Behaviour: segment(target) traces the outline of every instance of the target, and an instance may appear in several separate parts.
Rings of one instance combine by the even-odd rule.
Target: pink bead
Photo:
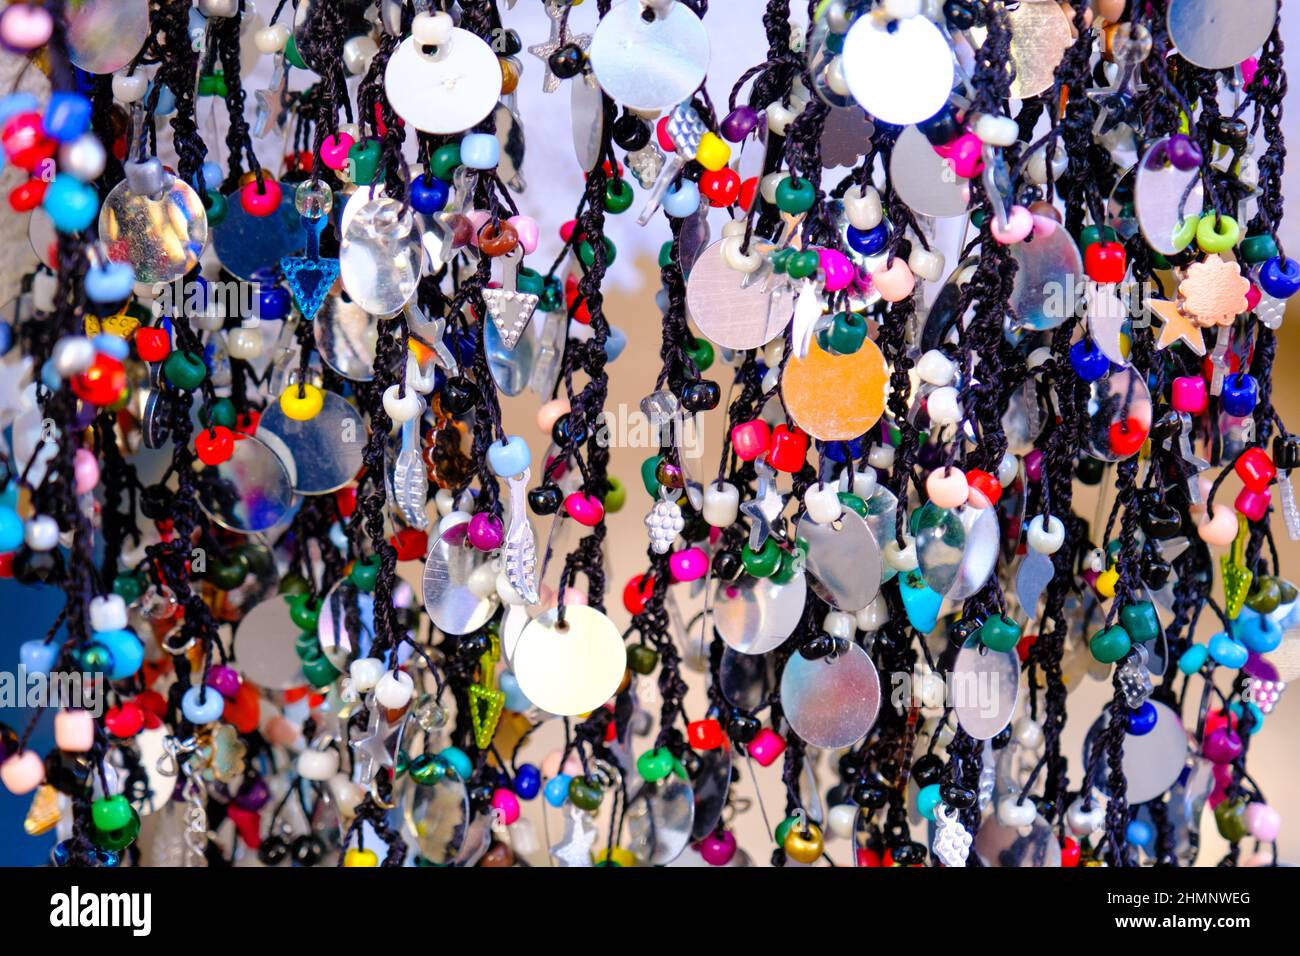
[[[771,440],[770,430],[766,422],[756,419],[734,426],[731,433],[731,440],[735,453],[741,460],[748,461],[755,460],[767,451]]]
[[[1025,455],[1023,459],[1026,477],[1031,483],[1035,483],[1041,480],[1043,471],[1043,452],[1039,449],[1034,449]]]
[[[1226,799],[1227,794],[1226,788],[1216,784],[1207,800],[1208,807],[1213,810]]]
[[[240,195],[241,207],[251,216],[262,218],[270,216],[280,208],[282,194],[280,184],[266,176],[260,185],[256,179],[251,180],[241,188]]]
[[[0,765],[0,780],[9,791],[17,795],[23,795],[36,789],[45,779],[44,761],[33,750],[25,750],[11,756]]]
[[[74,480],[76,492],[80,494],[88,494],[96,488],[100,479],[100,470],[95,455],[87,449],[79,448],[74,455]]]
[[[855,280],[855,268],[849,259],[841,252],[837,250],[824,248],[819,251],[819,260],[824,279],[824,287],[827,292],[833,292],[845,289]]]
[[[603,505],[599,499],[592,495],[579,492],[574,492],[565,499],[565,509],[579,523],[588,527],[592,527],[598,524],[604,517],[604,510]]]
[[[901,257],[897,257],[876,267],[872,274],[873,287],[878,291],[883,299],[890,302],[901,301],[911,294],[915,286],[915,277],[906,263]]]
[[[344,132],[339,132],[325,138],[321,145],[320,154],[322,162],[329,168],[336,171],[345,168],[347,164],[349,152],[356,142],[350,133]]]
[[[1280,833],[1281,818],[1278,812],[1266,804],[1259,802],[1253,802],[1245,809],[1245,821],[1251,835],[1262,842],[1273,842]]]
[[[1237,759],[1241,754],[1243,746],[1240,736],[1234,731],[1225,728],[1221,728],[1207,735],[1202,744],[1202,754],[1213,763],[1226,765]]]
[[[1181,376],[1174,379],[1171,394],[1171,403],[1176,411],[1195,415],[1205,410],[1208,403],[1208,391],[1205,379],[1200,376]]]
[[[980,174],[983,169],[982,150],[983,144],[974,133],[967,132],[960,137],[950,145],[951,151],[947,157],[949,165],[958,176],[967,179],[971,179]]]
[[[499,812],[504,823],[508,825],[512,824],[518,820],[521,812],[518,799],[512,791],[504,788],[499,788],[494,791],[491,801],[491,805],[494,810]]]
[[[1246,294],[1247,310],[1252,311],[1257,307],[1262,297],[1262,291],[1256,284],[1251,283]]]
[[[963,472],[957,467],[945,468],[941,467],[931,472],[926,481],[926,491],[931,503],[940,508],[955,509],[966,502],[969,492],[968,482]]]
[[[1048,216],[1033,215],[1033,232],[1036,237],[1047,237],[1052,235],[1060,227],[1060,223]]]
[[[755,737],[748,747],[749,753],[757,763],[765,767],[770,765],[779,758],[786,748],[786,744],[782,737],[770,728],[764,727]]]
[[[42,7],[24,3],[14,3],[8,7],[0,17],[0,39],[10,48],[20,51],[31,51],[43,46],[49,41],[53,30],[53,21],[49,12]]]
[[[704,552],[698,547],[691,547],[673,553],[670,557],[669,563],[672,576],[677,582],[687,582],[696,580],[704,576],[708,569],[709,563],[708,559]]]
[[[733,834],[727,830],[722,832],[708,835],[697,844],[698,851],[706,862],[713,866],[726,866],[733,858],[737,848],[736,840]]]
[[[1258,60],[1252,56],[1242,61],[1240,65],[1242,76],[1243,86],[1249,86],[1253,81],[1257,72],[1258,66]]]
[[[1247,488],[1243,488],[1235,499],[1234,506],[1236,511],[1256,523],[1265,517],[1271,501],[1271,492],[1267,488],[1260,490],[1254,490]]]
[[[56,715],[54,723],[56,745],[59,750],[70,753],[87,753],[93,748],[95,729],[94,720],[87,710],[63,710]]]
[[[284,747],[294,746],[299,740],[301,736],[299,729],[290,721],[282,716],[277,715],[267,722],[265,729],[265,734],[269,742]]]
[[[531,216],[517,215],[508,219],[508,223],[515,229],[521,246],[525,255],[532,253],[536,250],[539,238],[539,228],[537,223]]]
[[[499,547],[503,539],[502,521],[493,514],[486,512],[479,512],[470,519],[468,530],[468,538],[471,544],[480,551],[492,551]]]
[[[1204,721],[1203,735],[1207,736],[1216,730],[1224,728],[1235,729],[1237,722],[1236,715],[1229,712],[1226,717],[1223,710],[1211,710]],[[1225,768],[1221,771],[1216,767],[1215,772],[1216,777],[1225,787],[1232,782],[1232,774],[1230,768]]]
[[[1034,226],[1033,216],[1025,207],[1017,205],[1012,207],[1008,214],[1008,220],[1005,226],[1001,225],[995,216],[990,222],[990,230],[994,238],[1000,243],[1006,245],[1014,244],[1022,241],[1028,237]]]
[[[569,412],[571,408],[567,398],[559,397],[542,404],[537,413],[536,422],[538,429],[549,436],[557,420]]]
[[[1214,546],[1225,547],[1231,544],[1236,536],[1238,528],[1236,512],[1220,503],[1209,507],[1208,520],[1202,522],[1198,528],[1198,535],[1207,543]]]
[[[479,232],[488,221],[490,217],[489,211],[484,210],[475,209],[467,212],[464,215],[470,226],[471,244],[477,248]]]

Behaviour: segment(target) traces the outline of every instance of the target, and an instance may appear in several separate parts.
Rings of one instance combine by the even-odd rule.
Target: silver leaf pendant
[[[506,531],[502,553],[507,581],[530,604],[536,604],[539,599],[536,584],[536,543],[533,530],[527,517],[526,502],[526,488],[532,472],[529,468],[522,473],[509,479],[511,502],[509,524]]]

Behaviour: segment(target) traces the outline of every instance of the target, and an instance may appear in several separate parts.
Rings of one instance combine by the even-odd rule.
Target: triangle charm
[[[504,695],[502,691],[489,688],[479,684],[473,684],[469,688],[471,722],[477,747],[481,750],[487,749],[491,744],[503,709]]]
[[[506,289],[490,289],[483,289],[483,296],[488,314],[500,335],[502,343],[508,350],[513,351],[524,331],[528,326],[539,302],[539,295]]]
[[[284,257],[280,264],[295,304],[304,318],[309,321],[315,318],[339,274],[340,265],[338,260],[330,258]]]

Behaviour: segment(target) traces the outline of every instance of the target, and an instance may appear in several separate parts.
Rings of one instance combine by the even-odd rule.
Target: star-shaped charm
[[[459,374],[459,365],[445,341],[447,323],[445,317],[431,318],[412,300],[406,305],[404,310],[407,318],[409,331],[422,342],[432,348],[439,362],[450,376]]]
[[[1184,341],[1196,354],[1204,356],[1206,350],[1202,329],[1188,316],[1182,311],[1177,301],[1150,299],[1149,306],[1163,320],[1164,324],[1155,346],[1157,350],[1162,350],[1179,341]]]
[[[369,722],[365,734],[350,741],[359,774],[359,783],[363,786],[368,786],[379,768],[392,768],[395,763],[395,755],[399,747],[405,723],[404,719],[392,727],[384,721],[380,707],[373,699],[373,694],[368,703],[369,711]]]
[[[269,87],[255,92],[256,106],[255,121],[251,132],[254,137],[262,137],[272,128],[276,134],[283,134],[289,118],[290,108],[290,95],[288,83],[288,70],[283,56],[278,56]]]
[[[585,52],[591,43],[591,34],[570,34],[562,27],[564,7],[557,3],[547,2],[546,13],[551,19],[550,38],[545,42],[528,47],[528,52],[541,60],[545,70],[542,90],[546,93],[556,92],[562,82],[561,78],[555,75],[550,66],[549,57],[565,45],[572,44]]]
[[[758,552],[772,533],[773,523],[779,519],[785,507],[785,497],[777,491],[775,480],[775,471],[764,460],[756,463],[756,471],[759,477],[758,490],[755,498],[742,504],[739,511],[751,520],[749,539],[749,546],[752,551]]]
[[[550,847],[550,854],[557,866],[580,868],[593,866],[591,850],[597,839],[597,831],[587,813],[575,807],[571,807],[564,834],[560,842]]]

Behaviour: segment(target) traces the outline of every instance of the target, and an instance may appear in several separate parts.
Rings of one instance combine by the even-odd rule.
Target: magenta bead
[[[1208,391],[1205,379],[1200,376],[1181,376],[1174,379],[1171,394],[1171,400],[1173,407],[1176,411],[1195,415],[1205,410],[1208,402]]]
[[[733,858],[737,848],[737,843],[733,834],[727,830],[704,837],[696,846],[704,860],[712,866],[726,866]]]
[[[600,522],[604,515],[604,509],[600,500],[594,496],[579,492],[574,492],[565,499],[565,507],[568,514],[581,524],[588,527],[594,526]]]
[[[1230,764],[1239,757],[1243,748],[1242,740],[1237,733],[1226,728],[1220,728],[1207,736],[1202,745],[1202,752],[1205,757],[1215,764]]]
[[[1240,65],[1242,78],[1243,86],[1248,86],[1253,82],[1258,69],[1258,62],[1257,58],[1252,56],[1242,61]]]
[[[768,450],[771,438],[769,426],[759,418],[736,425],[732,430],[731,439],[734,451],[741,460],[751,461],[756,459]]]
[[[705,553],[698,547],[690,547],[672,554],[669,561],[670,570],[674,579],[679,582],[688,582],[696,580],[704,576],[708,569],[709,561]]]
[[[1235,510],[1254,522],[1262,520],[1266,515],[1271,499],[1271,492],[1266,488],[1258,491],[1247,488],[1243,488],[1236,498],[1234,504]]]
[[[1043,452],[1039,449],[1033,449],[1023,457],[1026,478],[1033,484],[1041,480],[1043,471]]]
[[[207,686],[217,691],[223,698],[232,699],[237,695],[241,684],[240,676],[234,669],[224,665],[217,665],[210,668],[206,681]]]
[[[355,144],[355,140],[349,133],[341,131],[324,138],[320,150],[320,155],[323,163],[329,168],[336,171],[344,169],[347,165],[349,152]]]
[[[1252,836],[1264,843],[1275,841],[1280,832],[1281,822],[1280,814],[1269,805],[1259,802],[1253,802],[1245,809],[1245,822]]]
[[[481,551],[492,551],[500,547],[503,539],[503,530],[501,520],[493,514],[486,512],[481,512],[474,515],[470,520],[467,535],[470,542],[475,548]]]
[[[1233,768],[1225,764],[1215,764],[1212,769],[1212,775],[1214,779],[1216,788],[1225,789],[1232,783],[1233,777]]]
[[[1251,283],[1246,294],[1247,310],[1251,311],[1255,310],[1262,298],[1262,291],[1255,283]]]
[[[520,804],[517,797],[511,790],[504,788],[499,788],[494,791],[491,801],[491,805],[494,810],[499,812],[504,823],[508,825],[518,821],[520,814]]]
[[[978,175],[983,170],[982,151],[982,143],[974,133],[967,132],[949,145],[950,152],[947,158],[952,169],[959,177],[970,179]]]
[[[854,281],[856,274],[855,267],[845,255],[836,249],[819,249],[819,259],[824,278],[824,287],[827,292],[835,292],[845,289]]]
[[[95,455],[86,448],[78,448],[74,455],[74,481],[76,490],[79,495],[91,493],[98,485],[100,478],[100,470]]]
[[[786,743],[777,733],[770,728],[764,727],[755,737],[748,747],[750,756],[763,767],[770,766],[775,760],[779,758],[786,748]]]
[[[255,178],[242,187],[240,194],[241,207],[251,216],[262,218],[269,216],[278,210],[281,202],[281,188],[279,184],[266,176],[260,185]]]
[[[264,780],[260,777],[246,777],[235,797],[234,801],[236,805],[246,810],[256,812],[268,803],[271,797],[270,789]]]

